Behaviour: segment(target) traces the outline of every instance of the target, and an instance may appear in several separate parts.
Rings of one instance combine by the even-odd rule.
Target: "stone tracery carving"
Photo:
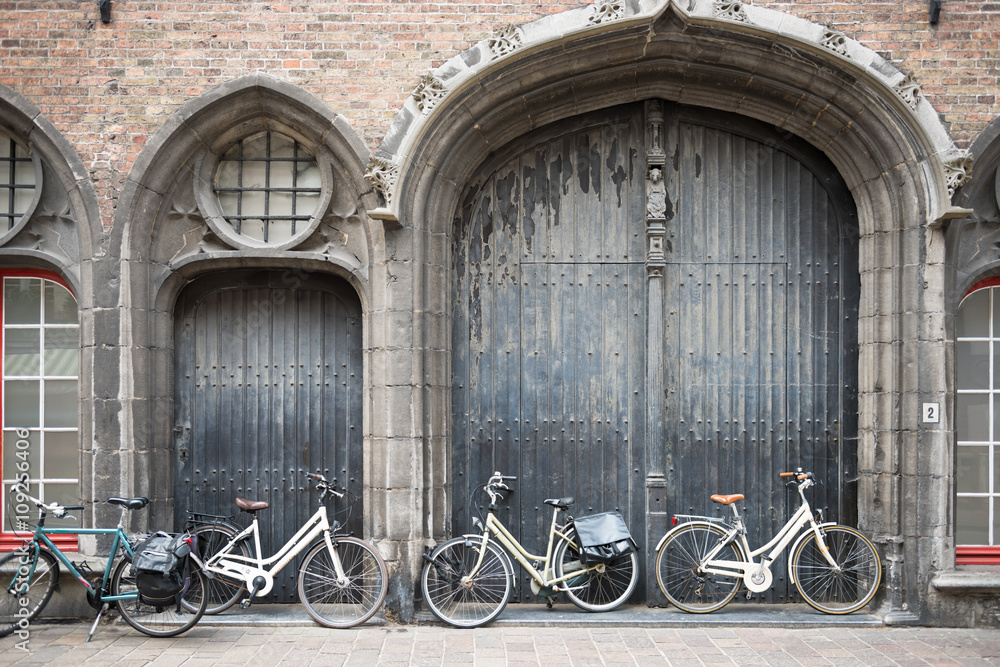
[[[970,180],[972,174],[973,164],[973,157],[967,153],[963,155],[947,161],[944,163],[944,167],[949,197],[952,197],[959,188]]]
[[[496,36],[492,37],[488,40],[488,45],[493,55],[494,59],[502,57],[512,52],[522,45],[522,40],[520,32],[517,26],[512,24],[502,29]]]
[[[619,19],[623,17],[625,12],[624,0],[596,0],[592,6],[589,21],[592,24],[598,24]]]
[[[825,27],[824,33],[821,39],[821,45],[841,55],[848,56],[846,46],[847,38],[845,34],[835,28],[832,24],[828,22]]]
[[[714,7],[714,17],[741,22],[749,22],[749,19],[745,11],[743,2],[731,0],[716,0]]]
[[[365,179],[370,183],[377,193],[381,195],[387,206],[391,204],[393,192],[398,174],[398,167],[387,160],[372,155],[365,174]]]
[[[445,97],[446,93],[444,85],[438,78],[431,74],[425,74],[416,87],[413,92],[413,96],[418,108],[422,114],[426,115]]]

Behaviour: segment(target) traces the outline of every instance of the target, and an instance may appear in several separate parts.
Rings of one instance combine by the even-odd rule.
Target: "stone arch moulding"
[[[876,53],[833,28],[746,3],[721,0],[596,0],[593,5],[556,14],[522,26],[510,26],[423,76],[396,117],[365,172],[381,203],[370,215],[402,224],[420,225],[421,220],[450,221],[449,205],[464,174],[495,148],[535,127],[572,115],[627,101],[658,97],[752,116],[803,138],[824,151],[842,173],[873,230],[901,216],[931,227],[959,214],[951,211],[950,197],[969,175],[968,156],[955,147],[930,103],[921,96],[914,74],[901,72]],[[866,202],[904,183],[913,185],[912,209],[874,212]]]
[[[368,217],[367,210],[375,205],[375,195],[363,176],[370,152],[346,120],[313,95],[289,83],[265,74],[252,74],[226,82],[181,106],[149,139],[127,177],[117,208],[109,242],[121,274],[121,288],[116,307],[119,313],[116,387],[120,428],[111,436],[123,454],[123,474],[131,485],[129,491],[153,499],[147,525],[166,525],[173,521],[172,479],[149,471],[173,469],[173,311],[177,297],[188,282],[209,272],[253,267],[340,276],[352,285],[365,309],[370,308],[372,267],[379,263],[385,246],[383,224]],[[239,244],[212,231],[204,199],[212,194],[211,175],[199,170],[202,163],[211,163],[239,140],[264,131],[274,131],[293,138],[319,161],[328,162],[321,171],[324,195],[306,234],[296,237],[294,242],[269,245]]]
[[[104,352],[99,345],[108,341],[98,339],[104,306],[113,305],[117,294],[117,270],[106,272],[98,257],[104,234],[98,197],[86,166],[66,137],[24,95],[0,84],[0,134],[7,135],[29,150],[35,164],[36,183],[40,188],[36,200],[22,221],[4,235],[0,251],[0,265],[6,268],[51,270],[60,275],[76,296],[80,325],[79,385],[80,491],[84,499],[93,498],[94,481],[92,457],[101,427],[101,386],[94,370],[101,366]],[[85,525],[94,525],[95,503],[88,512]],[[85,551],[93,547],[84,537],[80,548]]]
[[[148,277],[154,290],[169,281],[169,274],[181,268],[190,276],[195,265],[199,271],[223,268],[238,256],[239,261],[262,264],[281,257],[279,263],[327,263],[331,271],[347,276],[364,298],[368,274],[382,225],[373,227],[366,211],[375,205],[375,195],[362,176],[370,153],[346,120],[310,94],[286,82],[264,74],[253,74],[230,81],[185,104],[155,133],[139,157],[126,182],[114,227],[121,235],[121,245],[124,258],[147,257],[152,266]],[[214,232],[209,220],[219,212],[205,203],[211,196],[210,176],[201,164],[215,164],[219,156],[237,140],[265,130],[277,131],[301,142],[323,165],[324,196],[331,202],[317,215],[323,219],[311,234],[274,247],[241,246]]]
[[[86,167],[76,151],[58,129],[25,97],[11,88],[0,85],[0,130],[28,148],[36,164],[36,182],[40,185],[35,201],[21,223],[0,241],[0,262],[6,265],[54,270],[64,277],[77,296],[81,308],[92,308],[93,283],[82,271],[94,255],[94,239],[100,239],[103,234],[98,199]]]
[[[956,147],[914,77],[836,29],[751,4],[729,0],[598,0],[592,5],[504,29],[423,76],[389,128],[365,175],[379,197],[379,207],[368,214],[412,229],[444,245],[451,238],[458,198],[471,174],[494,151],[534,129],[587,112],[628,102],[662,99],[751,117],[806,141],[827,155],[845,182],[857,206],[860,243],[859,368],[866,369],[859,381],[859,520],[881,545],[887,563],[884,611],[903,623],[926,613],[928,562],[948,560],[947,509],[953,489],[950,471],[934,467],[950,448],[951,416],[934,431],[919,426],[919,400],[939,400],[945,405],[954,388],[952,379],[938,371],[947,363],[943,317],[930,317],[930,327],[912,332],[899,320],[904,312],[939,315],[945,311],[943,221],[967,215],[951,203],[952,194],[969,178],[970,157]],[[920,490],[931,509],[917,525],[905,513],[905,500]],[[450,349],[443,335],[429,344],[439,349]],[[920,459],[917,466],[905,469],[901,461]],[[921,362],[915,370],[907,361],[919,355]]]
[[[996,252],[1000,241],[1000,182],[997,178],[997,167],[1000,163],[1000,118],[995,118],[977,137],[969,149],[976,166],[971,178],[955,195],[955,204],[964,209],[969,216],[952,222],[946,228],[949,264],[954,268],[948,296],[950,305],[948,312],[955,313],[961,300],[974,285],[984,279],[1000,275],[1000,253]]]

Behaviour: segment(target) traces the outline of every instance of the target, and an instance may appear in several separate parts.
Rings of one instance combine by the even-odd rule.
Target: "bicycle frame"
[[[518,562],[527,573],[543,588],[551,587],[555,591],[561,590],[557,585],[580,575],[581,571],[577,570],[555,579],[552,559],[556,537],[573,543],[562,530],[566,527],[558,525],[559,508],[554,509],[545,557],[534,555],[525,549],[495,515],[491,507],[488,513],[485,526],[482,534],[478,560],[468,575],[469,579],[475,576],[482,564],[486,551],[486,544],[492,534],[496,539]],[[544,565],[541,573],[529,561],[539,562]],[[602,563],[585,569],[588,570],[603,567]],[[479,535],[473,535],[469,538],[479,538]],[[476,524],[482,527],[482,523],[477,520]]]
[[[39,558],[38,547],[42,545],[49,550],[74,578],[82,584],[89,594],[94,596],[96,602],[112,602],[134,599],[139,595],[135,592],[116,596],[104,595],[119,549],[123,548],[130,558],[133,554],[131,544],[123,528],[124,517],[127,510],[123,510],[122,517],[117,528],[45,528],[44,523],[44,516],[40,517],[32,538],[20,548],[23,552],[22,559],[26,556],[29,545],[33,547],[34,554],[27,576],[23,577],[18,573],[8,587],[9,591],[13,592],[17,581],[23,581],[24,588],[33,579]],[[50,535],[113,535],[114,537],[102,576],[100,590],[89,581],[48,536]]]
[[[706,573],[741,577],[749,590],[756,593],[762,592],[770,588],[773,578],[769,566],[788,546],[797,536],[800,540],[810,534],[814,535],[826,560],[838,572],[841,567],[830,555],[825,543],[820,524],[814,518],[809,504],[803,491],[814,483],[808,478],[797,486],[801,501],[800,507],[770,541],[756,550],[751,550],[746,537],[746,529],[735,506],[730,504],[735,516],[734,522],[723,522],[729,527],[725,535],[714,548],[710,550],[702,564],[701,570]],[[725,547],[737,539],[749,561],[715,560],[715,556]],[[691,517],[702,521],[721,522],[723,520],[712,517]],[[789,575],[794,583],[794,576],[789,563]],[[754,559],[767,553],[758,563]],[[667,539],[665,535],[656,549]],[[808,526],[808,532],[802,532]]]
[[[258,520],[255,513],[250,525],[229,541],[221,550],[203,562],[195,555],[191,554],[209,577],[215,574],[227,575],[245,580],[248,591],[256,591],[254,595],[265,595],[273,588],[274,576],[280,571],[296,556],[312,544],[314,539],[322,534],[330,551],[338,579],[343,581],[346,577],[340,558],[332,538],[325,505],[321,504],[312,516],[284,545],[278,552],[267,558],[262,558]],[[252,535],[256,555],[250,558],[229,552],[235,544]],[[263,576],[264,584],[258,587],[256,580]]]

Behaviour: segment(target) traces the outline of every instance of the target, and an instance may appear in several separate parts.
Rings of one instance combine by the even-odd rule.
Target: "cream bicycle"
[[[816,484],[813,472],[783,472],[780,476],[794,478],[801,501],[799,508],[771,541],[753,552],[750,548],[746,536],[746,530],[735,504],[743,495],[713,495],[710,499],[732,509],[735,518],[728,521],[713,517],[678,515],[674,518],[688,519],[668,532],[657,545],[656,574],[660,589],[672,604],[689,613],[705,613],[720,609],[733,599],[743,583],[751,593],[760,593],[771,587],[773,578],[770,564],[798,536],[790,551],[789,575],[804,600],[817,610],[832,614],[847,614],[867,605],[877,591],[881,578],[881,563],[875,546],[856,529],[834,523],[823,523],[821,517],[814,517],[803,491]]]
[[[505,482],[517,479],[495,472],[484,487],[490,499],[485,523],[474,518],[475,525],[483,532],[452,538],[424,556],[425,562],[421,576],[421,586],[424,599],[436,617],[454,626],[471,628],[490,622],[504,610],[512,591],[514,569],[504,547],[531,577],[531,589],[537,595],[546,597],[550,607],[556,593],[565,592],[571,601],[584,610],[597,612],[615,609],[626,601],[635,588],[638,578],[638,562],[634,550],[609,560],[583,562],[572,517],[559,524],[560,513],[567,511],[574,501],[572,497],[544,500],[545,504],[554,508],[545,556],[534,555],[525,549],[495,515],[504,493],[512,492]]]

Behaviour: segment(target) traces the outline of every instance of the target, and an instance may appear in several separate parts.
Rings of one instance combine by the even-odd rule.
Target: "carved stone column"
[[[663,361],[664,345],[663,293],[664,287],[666,216],[666,186],[663,103],[659,101],[648,101],[645,106],[646,144],[646,168],[645,172],[647,253],[645,262],[647,283],[647,316],[645,386],[646,424],[646,477],[647,553],[651,553],[666,524],[664,428],[663,418],[665,405]],[[647,585],[647,600],[659,598],[655,585]]]

